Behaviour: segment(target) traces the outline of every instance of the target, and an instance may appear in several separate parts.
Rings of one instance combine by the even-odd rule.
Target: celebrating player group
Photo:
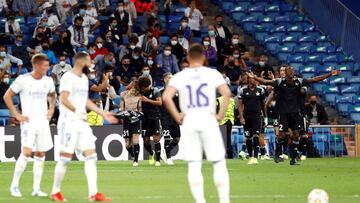
[[[126,91],[121,93],[121,104],[119,113],[115,115],[102,110],[88,98],[89,88],[88,79],[86,73],[91,65],[91,60],[89,54],[82,52],[76,54],[73,69],[62,76],[59,91],[60,115],[57,126],[61,145],[59,158],[55,167],[51,200],[58,202],[66,201],[61,192],[61,184],[75,151],[81,151],[85,158],[84,166],[89,190],[89,201],[112,201],[97,190],[97,170],[96,166],[97,156],[95,148],[95,137],[87,121],[87,110],[94,111],[110,123],[119,123],[118,118],[123,119],[123,130],[122,134],[125,140],[126,148],[133,160],[133,166],[138,166],[140,148],[139,141],[139,136],[143,136],[144,148],[149,154],[149,163],[159,167],[161,158],[168,164],[172,166],[171,151],[180,142],[180,124],[182,128],[182,141],[186,149],[185,154],[185,159],[188,163],[188,179],[191,191],[196,203],[205,203],[204,188],[204,182],[201,170],[202,166],[203,153],[213,166],[214,180],[219,196],[219,203],[230,203],[230,192],[229,177],[225,157],[226,152],[219,125],[224,116],[231,97],[231,92],[223,77],[218,71],[205,67],[206,59],[202,45],[194,44],[189,49],[187,60],[190,66],[173,76],[170,72],[163,75],[164,88],[160,90],[153,88],[149,78],[142,77],[130,84]],[[33,72],[18,77],[10,87],[4,96],[4,100],[12,114],[21,122],[21,137],[22,151],[16,163],[12,182],[10,188],[11,195],[15,197],[22,197],[19,187],[19,181],[34,151],[33,188],[32,196],[44,197],[48,195],[41,190],[41,181],[44,169],[45,153],[53,147],[50,131],[49,122],[54,112],[56,100],[55,88],[52,79],[46,76],[49,66],[49,61],[46,55],[39,54],[32,57]],[[280,163],[283,144],[286,140],[286,136],[290,133],[290,164],[295,165],[296,161],[302,125],[301,108],[301,88],[307,84],[323,80],[330,76],[340,74],[337,70],[326,75],[308,79],[296,78],[292,67],[284,67],[283,76],[277,79],[266,80],[251,73],[247,73],[248,85],[239,89],[239,114],[240,122],[244,125],[246,140],[246,147],[250,157],[249,164],[256,164],[260,146],[262,146],[261,135],[264,126],[262,120],[266,116],[265,91],[260,84],[273,86],[275,91],[273,97],[276,102],[279,124],[276,142],[276,150],[275,161]],[[16,108],[12,99],[16,94],[20,95],[22,109],[21,114]],[[222,95],[222,102],[216,111],[216,94]],[[165,138],[165,148],[162,156],[160,141],[161,136]],[[153,136],[154,146],[154,152],[149,138]]]

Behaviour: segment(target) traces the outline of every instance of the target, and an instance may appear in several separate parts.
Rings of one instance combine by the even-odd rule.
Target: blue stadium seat
[[[27,25],[37,24],[39,20],[39,18],[37,17],[28,17],[27,20]]]
[[[160,36],[160,43],[163,44],[167,44],[169,41],[169,36]]]
[[[311,55],[307,55],[309,56],[305,57],[306,64],[312,65],[316,65],[321,63],[322,61],[322,55],[320,54],[313,54]]]
[[[350,105],[348,109],[349,112],[352,113],[360,113],[360,105]]]
[[[348,78],[347,82],[351,84],[360,84],[360,76],[354,76],[350,78]]]
[[[344,85],[340,86],[340,90],[341,94],[352,93],[357,93],[359,92],[359,88],[360,84],[356,85]]]
[[[292,14],[290,18],[292,23],[295,23],[302,22],[306,19],[304,15],[296,14],[293,15]]]
[[[282,36],[280,35],[272,35],[270,36],[264,36],[264,40],[263,40],[266,45],[266,48],[271,51],[275,51],[276,47],[281,43],[281,40]]]
[[[312,84],[312,88],[314,89],[317,94],[322,94],[323,92],[323,88],[328,85],[324,82],[318,82],[320,83],[316,83]]]
[[[273,24],[274,22],[274,18],[273,18],[269,16],[265,15],[263,16],[259,16],[258,18],[258,22],[262,24]]]
[[[291,22],[291,20],[289,16],[287,15],[281,15],[279,16],[279,15],[274,18],[274,22],[277,24],[287,23],[287,24]]]
[[[242,18],[244,18],[245,15],[246,17],[246,13],[242,11],[233,11],[231,15],[232,15],[232,19],[237,23],[240,23]]]
[[[359,124],[360,122],[360,113],[351,113],[350,115],[350,119],[354,122],[353,123]]]
[[[294,55],[289,56],[287,58],[287,62],[290,63],[304,63],[304,57],[300,55],[296,56]]]
[[[294,47],[290,46],[279,45],[278,47],[277,45],[276,52],[276,56],[277,56],[279,60],[284,61],[286,61],[287,57],[293,52],[293,48]]]
[[[286,3],[282,3],[281,5],[280,3],[280,7],[281,13],[283,13],[292,12],[297,10],[296,6],[293,4]]]
[[[265,9],[264,5],[262,4],[255,4],[257,5],[249,6],[247,11],[252,15],[261,14],[263,14]]]
[[[282,39],[282,44],[286,45],[287,46],[296,45],[298,40],[298,36],[294,35],[285,35]]]
[[[286,25],[278,25],[273,27],[272,27],[269,32],[272,34],[275,33],[286,33],[287,29],[286,30]]]
[[[303,53],[310,54],[311,48],[313,46],[295,46],[293,52],[294,54]]]
[[[328,53],[327,48],[326,46],[312,46],[311,51],[311,53],[316,54],[323,54]]]
[[[334,46],[336,45],[332,45],[327,47],[327,52],[330,54],[335,53],[339,53],[343,52],[343,49],[340,47]]]
[[[339,90],[338,86],[325,86],[323,90],[323,92],[325,95],[325,100],[332,106],[336,105],[335,104],[335,100],[336,96],[339,96]]]
[[[320,74],[328,73],[333,70],[333,67],[329,66],[319,66],[317,69],[317,73]]]
[[[316,73],[316,67],[314,66],[302,66],[299,68],[299,72],[302,73]]]
[[[347,116],[349,114],[348,109],[349,105],[351,105],[351,103],[338,103],[336,100],[336,109],[339,111],[340,115],[345,116]],[[342,97],[344,96],[339,96]]]
[[[255,33],[255,39],[259,41],[263,40],[264,36],[266,36],[269,31],[271,27],[271,25],[267,24],[264,25],[260,24],[258,25],[254,25],[252,31],[252,33]]]
[[[3,125],[4,126],[8,124],[8,120],[10,115],[10,113],[8,109],[0,109],[0,125]]]
[[[345,77],[341,75],[339,76],[329,78],[329,80],[328,80],[330,85],[338,85],[347,83],[347,81]]]
[[[360,104],[360,96],[358,95],[354,95],[352,98],[353,105],[354,104]]]
[[[296,25],[291,26],[287,27],[287,32],[291,33],[295,33],[293,32],[298,33],[302,33],[303,31],[303,30],[302,26]]]

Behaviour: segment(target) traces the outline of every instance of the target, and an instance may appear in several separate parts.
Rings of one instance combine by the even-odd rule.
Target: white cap
[[[45,2],[42,6],[43,10],[44,9],[51,7],[52,7],[52,4],[48,2]]]

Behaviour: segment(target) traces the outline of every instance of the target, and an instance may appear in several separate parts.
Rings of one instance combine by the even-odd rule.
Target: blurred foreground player
[[[49,68],[49,61],[46,55],[39,54],[32,57],[32,66],[34,70],[30,73],[18,77],[13,83],[4,95],[4,100],[10,111],[21,124],[21,139],[22,151],[16,162],[14,174],[10,189],[11,195],[15,197],[23,197],[19,189],[19,181],[22,174],[26,168],[28,160],[31,156],[33,151],[35,151],[33,168],[34,178],[32,196],[37,196],[44,197],[48,195],[40,190],[40,185],[43,173],[45,157],[45,152],[51,149],[53,145],[49,124],[49,122],[54,112],[56,99],[55,88],[54,84],[51,78],[46,76]],[[20,98],[22,110],[22,115],[17,111],[12,99],[16,94],[20,94]]]
[[[226,165],[224,141],[223,141],[219,126],[219,122],[224,116],[230,99],[231,93],[222,75],[217,71],[203,66],[206,59],[204,55],[204,51],[201,45],[195,44],[189,50],[189,54],[187,57],[190,67],[175,75],[171,80],[163,95],[163,100],[166,107],[178,124],[183,125],[183,131],[185,136],[182,138],[187,149],[185,154],[185,158],[188,162],[188,179],[191,191],[196,203],[205,203],[203,180],[201,169],[202,165],[203,152],[205,152],[206,158],[213,163],[214,173],[214,179],[219,195],[220,203],[230,203],[229,192],[229,176]],[[216,89],[223,97],[223,101],[218,114],[216,114]],[[178,111],[173,100],[177,91],[179,95],[180,106],[182,113]]]
[[[67,166],[71,160],[75,151],[76,150],[81,151],[85,158],[85,172],[88,184],[89,196],[89,201],[111,201],[111,199],[107,198],[97,190],[97,170],[96,165],[97,157],[95,144],[96,138],[93,134],[92,130],[87,122],[86,111],[88,109],[97,113],[110,123],[116,123],[119,121],[109,113],[105,113],[100,109],[88,98],[89,86],[89,82],[87,77],[84,73],[92,63],[90,57],[87,53],[81,52],[75,56],[75,64],[73,70],[65,73],[61,79],[60,88],[60,115],[58,123],[58,132],[60,136],[61,143],[60,148],[60,157],[55,168],[54,181],[51,198],[53,201],[60,202],[66,201],[60,191],[62,182],[66,172]]]

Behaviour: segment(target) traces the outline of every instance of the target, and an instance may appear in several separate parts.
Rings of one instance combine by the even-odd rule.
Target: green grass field
[[[232,203],[243,202],[269,202],[304,203],[309,192],[314,188],[323,188],[328,192],[332,203],[360,202],[360,161],[353,159],[309,159],[302,162],[300,166],[289,166],[288,162],[276,165],[273,161],[261,161],[259,165],[248,166],[246,161],[238,160],[227,161],[231,180],[231,191]],[[108,196],[113,198],[113,202],[130,203],[189,203],[193,202],[186,180],[186,163],[177,161],[175,166],[163,165],[157,168],[149,166],[147,162],[141,162],[139,167],[135,168],[131,166],[131,162],[112,162],[98,161],[99,181],[99,190]],[[32,180],[32,164],[30,163],[22,178],[20,188],[23,195],[21,199],[12,198],[8,191],[12,176],[14,163],[0,163],[0,202],[49,202],[48,198],[31,198]],[[69,165],[62,189],[64,196],[71,202],[87,202],[87,185],[82,162],[74,162]],[[217,196],[212,177],[212,169],[210,163],[205,163],[203,169],[205,181],[205,189],[207,202],[217,202]],[[47,162],[42,183],[43,191],[50,192],[53,179],[54,162]]]

